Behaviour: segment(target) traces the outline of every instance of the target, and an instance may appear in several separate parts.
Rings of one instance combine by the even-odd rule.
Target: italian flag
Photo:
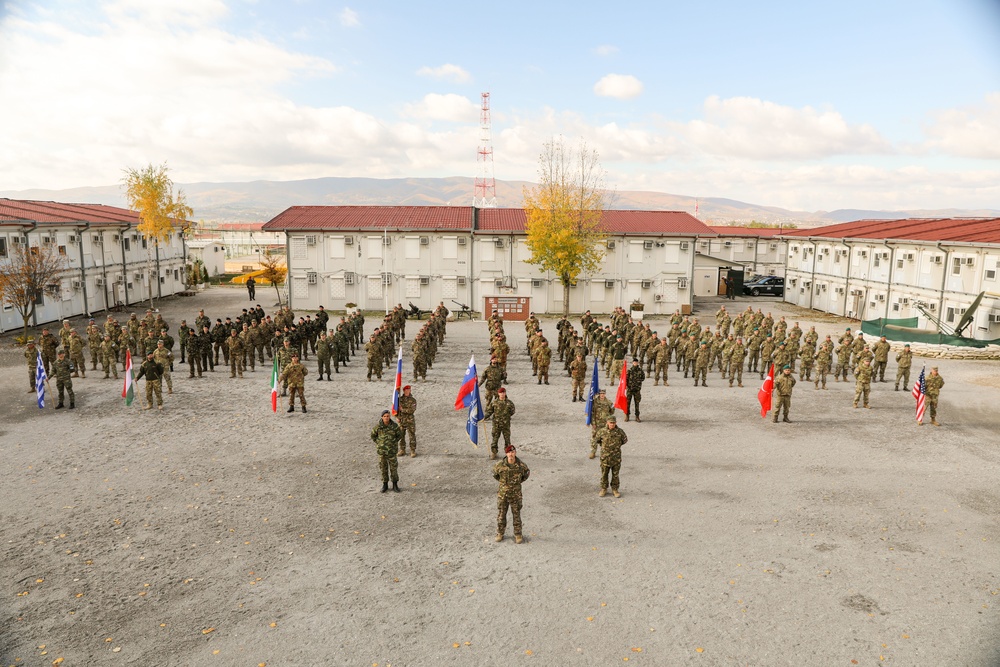
[[[125,405],[130,407],[135,397],[135,384],[132,359],[130,351],[126,350],[126,356],[123,391],[122,396],[125,400]]]
[[[279,375],[277,354],[274,355],[273,365],[271,381],[271,404],[272,412],[277,412],[277,407],[279,391]]]

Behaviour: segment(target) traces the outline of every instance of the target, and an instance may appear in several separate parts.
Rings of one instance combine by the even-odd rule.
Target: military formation
[[[834,382],[855,381],[854,408],[871,408],[871,383],[885,383],[892,349],[884,336],[872,342],[849,328],[835,339],[801,327],[750,307],[734,316],[723,306],[716,312],[714,330],[694,317],[674,312],[665,336],[617,306],[603,325],[587,310],[577,327],[565,316],[556,322],[555,350],[551,347],[534,312],[524,322],[526,351],[536,384],[550,384],[551,364],[556,360],[570,379],[571,402],[583,402],[589,389],[588,375],[595,366],[613,386],[623,383],[625,421],[639,422],[643,383],[667,387],[670,370],[699,387],[707,387],[715,371],[730,388],[742,388],[744,372],[763,377],[773,365],[776,370],[772,421],[790,422],[791,400],[796,381],[811,382],[816,390],[826,390],[831,374]],[[406,337],[406,311],[397,304],[364,341],[364,314],[352,313],[331,326],[330,316],[322,307],[314,314],[298,316],[286,305],[270,316],[258,305],[232,317],[209,319],[201,309],[190,325],[182,319],[176,342],[161,315],[148,310],[142,319],[134,313],[121,324],[110,314],[101,328],[91,318],[83,337],[66,320],[55,335],[46,327],[36,339],[29,339],[25,354],[31,391],[35,391],[36,365],[41,361],[47,374],[56,380],[59,407],[76,408],[73,378],[86,378],[88,348],[91,371],[103,370],[105,379],[117,376],[129,353],[141,362],[135,380],[146,379],[146,409],[163,408],[163,389],[173,394],[172,373],[176,362],[188,364],[188,378],[201,378],[221,364],[229,367],[230,378],[237,379],[276,358],[282,395],[289,397],[288,412],[295,412],[296,396],[302,412],[306,413],[305,383],[309,354],[316,356],[318,381],[329,381],[363,349],[367,364],[367,381],[381,380],[383,370],[391,368]],[[488,320],[490,362],[478,380],[485,390],[484,420],[492,422],[489,456],[498,485],[497,541],[503,541],[509,512],[517,544],[523,541],[521,484],[529,478],[530,470],[518,456],[510,431],[516,408],[507,394],[509,345],[502,316],[495,312]],[[383,491],[399,491],[398,456],[417,457],[416,414],[417,400],[408,384],[398,399],[398,422],[385,410],[372,430]],[[629,441],[603,388],[591,403],[590,459],[600,458],[599,496],[621,497],[622,447]],[[423,324],[410,344],[413,382],[424,381],[446,336],[448,310],[441,303]],[[909,344],[896,352],[895,390],[909,390],[913,357]],[[931,423],[936,426],[938,400],[944,381],[935,366],[925,380]],[[505,456],[499,456],[502,438]]]

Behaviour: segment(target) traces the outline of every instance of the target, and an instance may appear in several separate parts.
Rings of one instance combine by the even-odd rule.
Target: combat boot
[[[413,458],[417,457],[417,453],[415,449],[411,451],[410,457]]]
[[[616,498],[620,498],[622,496],[621,495],[618,489],[613,489],[612,492],[614,497]]]
[[[658,386],[659,385],[659,381],[657,380],[655,381],[654,382],[654,386]]]
[[[289,407],[287,410],[288,413],[290,413],[294,412],[294,405],[290,406]]]
[[[631,415],[627,414],[625,416],[625,421],[628,422],[630,421],[630,416]]]
[[[577,402],[577,397],[574,395],[572,399],[572,402]]]
[[[303,405],[302,408],[302,413],[305,414],[307,413],[307,410],[305,405]]]
[[[492,460],[496,460],[497,458],[497,452],[491,452],[489,456],[489,459]]]
[[[788,416],[784,417],[782,421],[785,423],[791,423],[791,419],[790,421],[787,417]]]
[[[397,453],[397,457],[401,456],[405,456],[406,452],[405,449],[400,449]]]
[[[327,374],[327,381],[332,381],[329,371]]]
[[[392,484],[393,491],[397,493],[401,491],[396,480]]]
[[[899,387],[897,383],[894,388],[894,391],[899,391]]]
[[[939,424],[936,420],[932,419],[931,422],[932,425],[936,426],[940,426],[940,422]]]
[[[504,534],[498,532],[496,536],[495,537],[495,542],[502,542],[504,538]]]
[[[704,380],[701,385],[703,387],[707,387],[707,385]]]
[[[317,381],[322,381],[323,379],[323,377],[321,373],[317,379]]]
[[[382,488],[381,489],[381,493],[383,493],[387,492],[388,488],[388,482],[383,482]]]
[[[638,414],[637,413],[635,420],[637,423],[641,423],[641,420]]]
[[[596,455],[596,453],[592,451],[589,455],[588,459],[594,459]]]
[[[75,401],[73,400],[70,401],[69,409],[75,409]]]
[[[518,534],[515,534],[515,543],[517,544],[521,544],[523,543],[523,539],[522,535]]]
[[[602,488],[599,493],[599,497],[605,497],[607,494],[607,490]]]
[[[63,402],[61,402],[54,408],[56,409],[60,409],[64,408],[64,406]]]

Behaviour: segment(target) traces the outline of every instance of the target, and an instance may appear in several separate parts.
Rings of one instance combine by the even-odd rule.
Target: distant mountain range
[[[378,179],[328,177],[308,180],[177,184],[185,193],[194,211],[194,219],[210,222],[257,222],[266,221],[292,205],[472,205],[473,179],[463,177]],[[620,191],[615,193],[612,204],[614,208],[644,210],[680,210],[695,214],[696,200],[699,220],[712,225],[746,224],[752,221],[813,227],[861,219],[892,219],[908,217],[1000,217],[1000,210],[984,209],[958,209],[881,211],[850,209],[812,212],[796,211],[721,198],[697,198],[658,192]],[[124,207],[125,201],[119,185],[54,190],[0,191],[0,197],[65,202],[103,204]],[[523,188],[534,184],[523,181],[499,181],[495,182],[499,206],[517,207],[521,204]]]

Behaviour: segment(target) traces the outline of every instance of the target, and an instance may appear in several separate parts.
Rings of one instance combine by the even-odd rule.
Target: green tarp
[[[979,348],[983,348],[989,345],[1000,345],[1000,339],[988,340],[977,340],[940,333],[918,328],[919,323],[917,318],[905,318],[895,319],[880,318],[862,322],[862,330],[866,335],[885,336],[888,340],[915,343],[938,344]]]

